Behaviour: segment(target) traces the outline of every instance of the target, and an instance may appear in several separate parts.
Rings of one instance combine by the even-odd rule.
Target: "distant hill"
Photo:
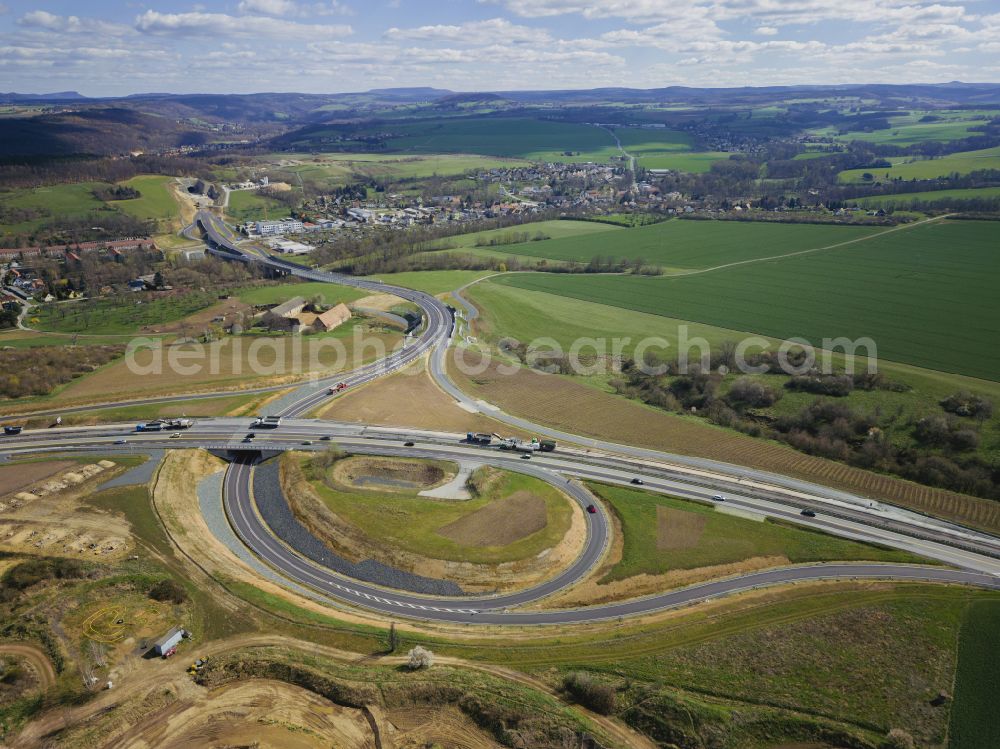
[[[75,91],[60,92],[45,94],[22,93],[12,92],[4,93],[0,92],[0,102],[5,103],[30,102],[84,100],[88,98]]]
[[[426,87],[401,87],[395,88],[370,89],[367,93],[376,97],[386,97],[409,101],[433,101],[453,94],[451,90]]]
[[[116,155],[138,150],[143,151],[176,147],[183,145],[199,145],[207,141],[206,133],[187,128],[170,119],[150,115],[122,107],[106,107],[20,118],[0,118],[0,157],[18,157],[88,155]]]

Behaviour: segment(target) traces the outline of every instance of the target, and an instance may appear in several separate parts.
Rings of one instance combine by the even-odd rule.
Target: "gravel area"
[[[308,598],[325,603],[332,603],[330,599],[283,577],[259,559],[242,543],[233,530],[226,516],[222,501],[222,489],[226,471],[219,471],[203,479],[197,486],[197,492],[201,512],[211,533],[241,560],[263,577]]]
[[[465,594],[456,583],[428,578],[399,570],[374,560],[365,560],[359,563],[353,563],[335,554],[313,535],[295,518],[288,505],[280,486],[278,461],[270,461],[255,467],[253,488],[256,504],[262,518],[276,536],[304,556],[334,571],[351,578],[395,589],[430,595],[459,596]]]

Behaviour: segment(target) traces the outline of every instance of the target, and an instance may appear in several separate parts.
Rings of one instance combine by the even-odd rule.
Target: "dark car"
[[[816,515],[815,511],[808,509],[803,509],[800,513],[801,515],[812,518],[812,517],[816,517]]]
[[[588,505],[586,509],[588,513],[592,514],[596,514],[597,513],[597,509],[595,505],[591,504],[589,505]]]
[[[328,435],[325,435],[321,437],[322,442],[323,441],[330,441],[332,440],[332,436]]]
[[[254,439],[256,436],[257,435],[253,432],[251,432],[246,435],[246,437],[249,439]]]
[[[643,485],[644,483],[642,479],[636,477],[631,479],[631,484],[638,485]]]
[[[410,441],[408,441],[404,443],[405,448],[406,447],[412,447],[414,446],[414,442]]]

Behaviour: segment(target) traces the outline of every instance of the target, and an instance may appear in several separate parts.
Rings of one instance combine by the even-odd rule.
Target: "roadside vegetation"
[[[710,505],[631,489],[600,484],[589,484],[590,489],[607,502],[621,523],[623,542],[621,560],[606,572],[599,582],[611,582],[644,574],[655,575],[673,571],[740,563],[751,559],[769,558],[779,564],[853,560],[896,562],[919,562],[921,558],[908,553],[851,541],[783,522],[730,515]]]

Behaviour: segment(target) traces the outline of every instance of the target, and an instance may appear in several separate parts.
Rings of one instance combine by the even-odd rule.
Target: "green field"
[[[427,250],[443,249],[470,249],[479,247],[492,249],[501,252],[514,243],[508,243],[508,239],[525,233],[530,237],[540,234],[552,239],[562,239],[578,237],[614,231],[621,228],[607,224],[589,221],[563,220],[550,220],[475,232],[448,237],[429,243]],[[527,250],[534,246],[537,242],[529,242]],[[489,245],[490,240],[500,242],[496,245]]]
[[[314,487],[323,501],[331,510],[359,528],[371,538],[425,557],[464,562],[492,564],[533,557],[558,543],[570,528],[571,508],[567,499],[551,485],[539,479],[511,472],[504,472],[502,479],[493,486],[486,496],[460,502],[421,497],[415,493],[354,490],[339,490],[324,482],[313,482]],[[544,499],[548,520],[546,527],[506,546],[473,546],[459,543],[437,532],[445,527],[493,503],[503,502],[517,492],[528,492]]]
[[[992,199],[1000,198],[1000,187],[989,187],[985,188],[956,189],[875,196],[859,199],[858,203],[864,206],[895,206],[904,207],[917,202],[924,203],[930,203],[940,200],[969,200]]]
[[[890,168],[868,168],[848,170],[839,173],[838,180],[844,183],[865,183],[863,176],[866,172],[873,176],[873,181],[885,181],[897,179],[912,180],[933,179],[947,176],[953,173],[964,174],[979,170],[992,169],[1000,169],[1000,146],[991,148],[954,153],[932,159],[916,159],[912,157],[895,157],[887,159],[894,165]]]
[[[921,561],[914,555],[851,541],[793,526],[769,521],[760,522],[724,514],[709,505],[626,488],[590,483],[588,487],[608,503],[621,521],[624,541],[622,559],[605,576],[601,582],[620,580],[643,574],[660,574],[672,571],[736,563],[756,557],[785,557],[792,563],[846,560],[909,562]],[[661,548],[658,542],[659,508],[670,510],[672,519],[691,521],[701,524],[700,530],[686,534],[685,541],[674,548]]]
[[[106,204],[96,198],[93,193],[94,189],[108,186],[104,183],[86,182],[85,183],[63,184],[36,188],[14,189],[0,192],[0,210],[9,209],[40,210],[43,215],[23,221],[11,221],[2,222],[0,233],[12,235],[30,232],[38,228],[42,224],[58,218],[78,218],[106,208]]]
[[[984,342],[998,338],[996,291],[1000,260],[996,247],[994,222],[963,222],[929,224],[897,231],[838,249],[675,278],[533,274],[512,274],[488,282],[545,292],[736,330],[746,330],[777,338],[804,337],[819,345],[824,337],[874,338],[880,358],[992,380],[1000,380],[1000,354]]]
[[[955,690],[949,730],[949,749],[977,749],[990,746],[1000,746],[1000,724],[996,712],[996,699],[1000,685],[1000,646],[997,641],[1000,630],[1000,600],[973,602],[966,611],[960,634],[957,672],[955,680]]]
[[[645,338],[661,337],[676,347],[679,325],[689,324],[688,337],[705,337],[713,347],[741,336],[737,331],[700,324],[583,300],[528,290],[505,283],[482,282],[472,286],[462,294],[481,308],[482,314],[477,322],[477,328],[484,338],[494,342],[501,337],[508,336],[527,342],[542,336],[553,338],[567,351],[575,340],[593,337],[611,341],[615,339],[627,340],[622,349],[624,353],[631,354],[636,344]]]
[[[832,128],[816,131],[817,134],[834,136],[836,140],[845,141],[859,140],[877,144],[885,144],[907,146],[922,142],[934,141],[943,142],[962,139],[981,134],[969,128],[986,123],[988,118],[996,115],[997,111],[936,110],[934,111],[914,111],[904,115],[889,118],[890,128],[868,132],[851,132],[839,134]],[[938,117],[938,121],[930,122],[918,121],[928,114]]]
[[[416,271],[396,273],[388,273],[370,277],[386,284],[397,285],[418,290],[435,295],[447,293],[486,276],[491,275],[493,271],[446,270],[444,271]]]
[[[619,138],[624,149],[637,160],[638,165],[647,169],[668,169],[678,171],[699,173],[708,171],[713,162],[729,158],[729,154],[721,152],[703,152],[695,151],[695,145],[690,135],[682,131],[656,128],[616,128],[614,132]]]
[[[576,160],[605,162],[619,153],[610,134],[602,129],[587,125],[526,118],[473,118],[462,118],[426,120],[392,125],[392,131],[402,136],[391,140],[388,145],[393,151],[419,153],[448,153],[479,154],[540,160],[568,161]],[[565,151],[579,152],[579,156],[564,156]]]
[[[597,257],[631,260],[640,258],[647,264],[659,265],[668,271],[675,271],[708,268],[723,264],[823,247],[870,236],[881,230],[870,227],[718,221],[675,220],[613,233],[593,232],[579,236],[502,247],[502,251],[511,254],[523,254],[564,261],[586,263]]]
[[[230,193],[229,205],[225,211],[232,223],[242,223],[249,221],[284,218],[290,215],[290,208],[285,204],[256,192],[257,191],[234,191]]]
[[[434,176],[453,176],[470,172],[523,164],[521,160],[512,158],[500,159],[468,154],[433,154],[405,156],[399,154],[325,153],[321,154],[281,154],[272,158],[284,162],[291,161],[298,162],[293,164],[284,163],[271,166],[274,172],[296,175],[329,188],[347,183],[360,178],[397,180],[416,179]]]
[[[173,178],[160,175],[149,175],[136,177],[121,184],[137,189],[141,193],[140,197],[132,200],[115,201],[111,204],[123,211],[140,219],[157,221],[160,228],[166,230],[170,228],[170,224],[179,217],[179,207],[174,197],[170,192],[169,185]]]

